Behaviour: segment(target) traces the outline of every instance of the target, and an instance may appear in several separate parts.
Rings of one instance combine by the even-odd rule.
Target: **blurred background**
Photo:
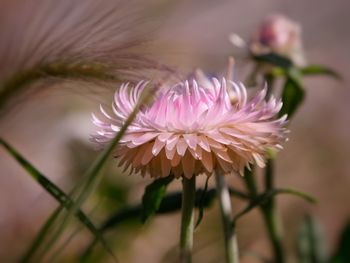
[[[147,44],[147,55],[186,74],[198,66],[208,73],[223,72],[229,55],[236,56],[236,78],[245,79],[247,70],[247,62],[240,58],[239,51],[229,41],[229,34],[236,33],[248,40],[263,18],[273,13],[281,13],[300,23],[302,27],[303,43],[307,59],[310,63],[327,65],[339,72],[344,78],[341,82],[325,77],[311,77],[306,79],[306,98],[290,126],[290,138],[277,158],[277,185],[299,189],[312,195],[319,201],[316,205],[311,205],[298,198],[287,196],[278,197],[278,207],[282,216],[288,251],[293,251],[301,224],[306,214],[312,214],[322,228],[329,252],[334,251],[341,231],[350,216],[350,161],[350,117],[349,110],[350,90],[348,86],[350,62],[349,51],[350,44],[349,17],[350,4],[349,0],[319,1],[256,0],[216,1],[203,0],[179,1],[152,0],[138,9],[141,18],[135,28],[128,28],[129,35],[134,33],[151,40]],[[91,123],[91,112],[97,112],[99,103],[110,105],[112,92],[118,87],[109,86],[100,90],[81,88],[84,84],[75,83],[75,89],[65,84],[54,84],[50,89],[32,94],[12,104],[0,118],[0,134],[47,176],[68,192],[99,152],[88,137],[96,130]],[[0,262],[16,262],[28,246],[41,226],[57,205],[1,147],[0,154]],[[114,240],[117,255],[121,262],[174,262],[178,237],[180,214],[157,216],[143,226],[137,221],[121,225],[107,235]],[[135,176],[126,176],[120,173],[111,158],[104,180],[86,206],[86,211],[92,211],[92,217],[97,224],[110,214],[128,203],[138,203],[141,199],[144,188],[152,180]],[[221,262],[224,258],[220,228],[221,222],[218,213],[218,206],[215,201],[210,209],[206,210],[204,220],[195,233],[194,262]],[[239,221],[238,228],[239,241],[242,251],[253,251],[268,257],[270,253],[268,242],[259,211],[255,210]],[[18,27],[16,20],[21,12],[26,12],[21,1],[0,0],[0,15],[5,21],[0,28],[8,28],[0,32],[0,41],[9,46],[15,39],[6,39],[17,34]],[[91,235],[83,230],[64,253],[62,262],[75,262],[77,256],[89,242]],[[36,5],[31,11],[49,17],[56,7]],[[11,67],[11,61],[0,58],[0,69]],[[238,199],[232,199],[234,210],[238,211],[243,205]],[[239,178],[231,177],[229,183],[242,188]],[[243,256],[244,262],[259,262],[247,254]],[[171,185],[169,192],[179,188],[180,180]],[[99,1],[99,5],[109,6],[112,1]],[[37,37],[28,33],[26,38]],[[198,186],[203,187],[204,181],[200,181]],[[145,31],[139,33],[143,26]]]

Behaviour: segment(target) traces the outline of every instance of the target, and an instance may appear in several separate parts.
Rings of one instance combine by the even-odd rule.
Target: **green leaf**
[[[143,206],[140,204],[136,204],[138,205],[128,206],[116,212],[106,219],[99,229],[103,233],[116,227],[125,222],[129,222],[138,218],[141,214],[143,210]],[[174,192],[176,193],[171,193],[164,196],[158,209],[155,213],[158,215],[171,213],[179,211],[181,209],[182,197],[182,192]],[[203,190],[200,189],[196,191],[196,197],[195,206],[198,207],[201,205],[205,208],[209,207],[212,203],[216,196],[216,189],[209,189],[204,196],[203,194]],[[96,243],[95,239],[89,246],[83,254],[84,258],[88,257]]]
[[[0,143],[17,161],[28,173],[31,177],[45,189],[48,193],[60,203],[62,208],[70,209],[73,205],[73,202],[68,195],[52,182],[37,169],[19,153],[9,144],[0,137]],[[27,252],[24,258],[29,259],[34,255],[34,253],[44,239],[44,236],[48,233],[49,227],[56,216],[58,216],[60,209],[56,209],[55,211],[44,226],[30,248]],[[101,233],[97,229],[87,216],[80,210],[78,210],[75,215],[90,231],[102,244],[108,250],[108,246],[106,242],[103,238]]]
[[[285,82],[282,94],[282,99],[283,105],[281,110],[279,114],[281,116],[287,114],[289,119],[291,119],[291,118],[297,109],[301,104],[305,96],[304,91],[299,81],[295,79],[289,78]]]
[[[234,223],[241,217],[256,207],[266,205],[275,195],[284,194],[291,194],[300,197],[309,202],[314,203],[316,202],[314,198],[307,194],[297,190],[288,188],[282,188],[280,189],[272,189],[268,191],[258,195],[252,199],[251,200],[248,205],[244,208],[238,213],[236,215],[233,219],[233,223]]]
[[[195,227],[196,229],[199,226],[203,218],[204,212],[204,204],[205,196],[208,190],[209,177],[207,177],[204,189],[201,197],[199,201],[199,212],[197,221]]]
[[[274,66],[276,66],[285,69],[289,69],[293,64],[291,60],[286,57],[279,55],[275,53],[267,53],[269,54],[257,55],[253,55],[253,57],[256,61],[261,62],[268,63]]]
[[[273,67],[270,72],[271,75],[276,78],[279,77],[284,77],[288,76],[288,70],[278,67]]]
[[[339,74],[334,70],[322,65],[310,65],[306,67],[300,69],[301,74],[305,76],[320,75],[324,75],[332,77],[338,80],[341,80],[342,78],[340,74]]]
[[[145,223],[149,217],[156,213],[156,212],[159,208],[162,200],[165,195],[168,184],[173,181],[174,177],[173,176],[169,176],[167,177],[158,179],[154,181],[146,187],[144,194],[142,198],[142,205],[143,207],[141,215],[141,220],[144,224]]]
[[[350,221],[348,221],[343,230],[338,244],[337,243],[337,248],[335,253],[334,256],[330,259],[330,263],[346,263],[350,262]]]
[[[104,222],[100,228],[100,230],[104,232],[108,230],[118,226],[123,223],[136,218],[139,217],[142,212],[143,208],[142,204],[136,204],[138,205],[128,206],[123,209],[119,210],[113,214]],[[181,209],[182,192],[176,192],[165,195],[160,204],[159,208],[156,212],[156,214],[166,214],[178,211]],[[200,202],[204,207],[209,207],[212,203],[215,198],[216,194],[216,189],[209,189],[203,197],[203,190],[196,190],[196,199],[195,206],[199,207]]]
[[[311,203],[317,203],[317,201],[315,198],[308,194],[301,191],[289,188],[276,188],[278,189],[274,189],[271,194],[273,195],[284,194],[288,194],[296,196],[301,198]]]
[[[326,262],[326,255],[325,251],[326,251],[324,243],[324,238],[321,231],[320,227],[316,222],[311,216],[307,215],[305,218],[299,231],[297,242],[297,250],[298,262],[303,263],[322,263]]]
[[[313,65],[300,69],[293,67],[286,69],[280,69],[276,68],[271,71],[274,76],[282,76],[286,77],[286,79],[283,90],[282,95],[283,106],[280,112],[280,117],[287,113],[289,120],[291,118],[301,104],[305,96],[305,94],[301,79],[303,76],[310,75],[314,75],[318,74],[331,76],[337,79],[341,79],[341,76],[333,70],[320,65]]]
[[[103,180],[99,186],[98,189],[98,194],[104,198],[104,204],[103,204],[107,209],[114,208],[118,206],[126,204],[127,198],[127,194],[129,190],[129,186],[128,186],[124,183],[120,181],[117,183],[111,180],[106,178],[108,180]]]

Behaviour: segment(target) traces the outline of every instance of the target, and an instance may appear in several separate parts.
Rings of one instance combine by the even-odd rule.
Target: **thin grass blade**
[[[9,144],[7,142],[0,138],[0,144],[10,153],[12,157],[16,159],[21,166],[30,174],[32,178],[36,181],[53,197],[58,201],[61,205],[50,217],[45,224],[42,229],[37,236],[33,244],[23,257],[24,262],[31,259],[48,233],[54,220],[55,220],[63,209],[63,208],[70,209],[74,203],[67,194],[52,182],[37,169],[28,161],[20,154]],[[88,217],[80,209],[76,211],[75,215],[80,221],[84,225],[85,225],[106,250],[113,254],[113,253],[99,231],[94,225]]]
[[[86,173],[83,178],[84,181],[74,190],[72,196],[76,193],[78,193],[78,196],[73,204],[69,209],[67,213],[59,225],[58,229],[53,234],[50,240],[46,244],[45,251],[49,251],[51,248],[60,237],[66,227],[69,223],[73,215],[78,211],[81,206],[89,196],[95,187],[102,175],[101,171],[108,159],[111,154],[120,140],[122,138],[128,127],[131,124],[140,108],[151,96],[154,90],[146,87],[143,91],[139,100],[133,111],[128,118],[118,133],[105,150],[101,154],[91,166]],[[43,258],[44,254],[40,256]],[[57,221],[57,218],[53,221]]]

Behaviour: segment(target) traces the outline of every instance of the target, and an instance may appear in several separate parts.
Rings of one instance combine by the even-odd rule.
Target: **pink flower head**
[[[210,175],[215,169],[225,174],[233,172],[243,172],[244,167],[255,163],[261,167],[265,164],[268,149],[278,150],[282,148],[280,143],[285,140],[286,131],[283,127],[286,121],[286,116],[278,119],[275,118],[283,103],[272,98],[265,102],[266,89],[261,90],[253,99],[248,100],[246,89],[243,84],[225,80],[220,81],[214,78],[210,81],[194,80],[181,82],[167,89],[160,89],[154,102],[140,110],[120,142],[116,150],[116,155],[119,159],[119,165],[123,166],[131,172],[140,172],[143,176],[148,174],[152,177],[165,177],[173,173],[176,177],[184,176],[188,178],[203,173]],[[101,107],[103,119],[99,119],[93,114],[93,122],[99,129],[98,134],[93,136],[94,141],[103,145],[109,142],[116,134],[133,109],[147,83],[141,82],[129,89],[129,84],[124,84],[116,91],[113,104],[113,114],[109,114]],[[230,100],[227,89],[232,89]],[[232,93],[236,96],[232,103]]]
[[[251,46],[252,52],[258,54],[270,52],[272,51],[278,54],[289,57],[295,63],[298,65],[302,65],[305,64],[305,59],[303,55],[302,49],[301,38],[301,28],[297,23],[282,15],[276,15],[272,15],[266,18],[261,24],[253,38]]]

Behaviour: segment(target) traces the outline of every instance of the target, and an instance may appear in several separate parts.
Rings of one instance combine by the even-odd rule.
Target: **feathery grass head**
[[[171,87],[160,89],[153,103],[139,111],[135,119],[128,129],[116,150],[116,156],[119,160],[119,165],[132,172],[140,172],[143,176],[148,175],[152,177],[165,177],[172,173],[177,177],[184,176],[188,178],[203,173],[210,175],[215,168],[226,174],[234,171],[243,174],[244,167],[255,163],[263,168],[269,149],[281,149],[280,143],[284,141],[286,131],[283,127],[286,121],[286,116],[279,119],[274,118],[283,104],[272,97],[265,102],[266,89],[261,90],[254,98],[248,101],[246,89],[243,84],[214,78],[207,81],[192,79],[181,82]],[[112,113],[108,113],[105,109],[101,107],[102,119],[93,114],[93,122],[99,129],[93,140],[102,145],[107,144],[118,132],[121,126],[133,109],[139,97],[148,82],[140,82],[134,87],[124,83],[116,92],[113,103]],[[234,103],[228,94],[227,89],[232,89],[235,98]]]
[[[66,0],[59,1],[53,0],[16,0],[0,2],[0,108],[12,98],[19,99],[14,95],[27,94],[30,86],[46,89],[59,81],[69,80],[68,84],[74,81],[74,85],[69,85],[77,91],[89,85],[81,85],[81,81],[90,82],[92,87],[101,88],[100,82],[109,82],[120,83],[127,80],[137,82],[155,72],[159,75],[173,70],[149,57],[146,50],[149,39],[149,33],[155,24],[146,18],[149,11],[139,0],[124,1],[120,0],[78,0],[74,1]],[[100,85],[93,85],[97,79]],[[43,85],[31,85],[44,82]]]

